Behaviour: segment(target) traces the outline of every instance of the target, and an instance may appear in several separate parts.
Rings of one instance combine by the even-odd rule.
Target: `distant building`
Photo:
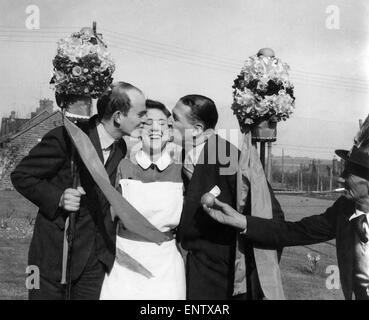
[[[10,173],[24,156],[26,156],[29,152],[42,138],[47,132],[58,126],[62,125],[62,113],[59,111],[53,111],[53,105],[51,100],[45,99],[40,100],[40,105],[35,112],[31,114],[31,118],[24,122],[20,128],[5,135],[0,137],[0,148],[1,152],[0,157],[0,190],[8,190],[13,189],[10,179]]]
[[[41,99],[39,102],[39,106],[36,110],[35,112],[31,112],[31,118],[33,118],[37,115],[46,110],[50,115],[53,111],[53,101],[49,99]]]
[[[0,139],[20,130],[20,128],[30,119],[18,118],[16,117],[16,113],[15,111],[11,111],[11,113],[9,117],[3,117],[1,121],[0,134]]]

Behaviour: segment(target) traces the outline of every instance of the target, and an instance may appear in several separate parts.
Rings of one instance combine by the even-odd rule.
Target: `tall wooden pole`
[[[319,191],[319,182],[320,176],[319,167],[319,163],[317,160],[317,166],[316,164],[317,172],[317,189],[315,190]]]
[[[300,168],[298,168],[296,172],[297,176],[297,189],[299,192],[300,188]]]
[[[282,180],[281,182],[283,186],[284,183],[284,150],[282,147],[282,177],[281,181]]]
[[[265,142],[260,142],[260,158],[262,165],[264,169],[265,172]]]
[[[270,142],[268,142],[267,157],[267,178],[270,183],[272,183],[272,152],[271,154],[272,147],[272,143]]]

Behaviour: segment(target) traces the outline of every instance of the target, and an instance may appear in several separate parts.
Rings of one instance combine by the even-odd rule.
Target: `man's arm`
[[[227,204],[223,203],[216,199],[215,202],[216,208],[208,208],[203,205],[205,211],[214,219],[221,223],[233,226],[244,234],[246,238],[261,246],[273,248],[278,248],[286,246],[291,246],[311,244],[327,241],[336,238],[336,227],[338,215],[343,214],[342,211],[348,211],[347,202],[343,196],[335,202],[333,206],[327,209],[323,214],[311,216],[303,219],[297,222],[288,222],[271,220],[250,216],[245,216],[239,213]]]
[[[324,242],[336,238],[336,225],[337,217],[340,213],[340,205],[343,204],[341,198],[335,202],[333,206],[327,209],[323,214],[310,216],[302,219],[296,222],[287,222],[263,219],[257,217],[247,216],[246,229],[245,236],[249,239],[264,246],[279,247],[302,245]]]
[[[51,178],[55,177],[64,164],[67,159],[66,154],[66,147],[65,140],[63,143],[64,136],[61,129],[57,128],[46,134],[40,143],[35,146],[30,152],[17,166],[11,175],[12,182],[16,190],[29,200],[39,207],[41,213],[50,220],[54,220],[58,214],[58,210],[62,195],[64,190],[49,182]]]

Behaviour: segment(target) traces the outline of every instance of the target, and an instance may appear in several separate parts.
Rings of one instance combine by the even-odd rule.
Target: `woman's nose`
[[[154,121],[151,128],[152,131],[157,132],[161,131],[161,125],[156,121]]]
[[[345,179],[344,178],[340,176],[339,178],[338,176],[337,182],[340,184],[345,184]]]

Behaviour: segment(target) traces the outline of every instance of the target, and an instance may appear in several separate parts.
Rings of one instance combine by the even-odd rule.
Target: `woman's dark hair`
[[[189,106],[191,110],[190,119],[191,123],[200,122],[204,125],[204,130],[210,129],[214,129],[217,123],[218,119],[218,113],[214,102],[210,98],[200,95],[193,94],[191,95],[186,95],[179,100],[185,105]]]
[[[165,105],[158,101],[154,101],[154,100],[147,99],[146,102],[146,108],[149,109],[157,109],[163,112],[168,119],[171,115],[171,113],[165,106]]]
[[[127,93],[131,90],[136,90],[141,93],[143,92],[129,83],[121,82],[116,82],[111,85],[101,96],[97,102],[97,111],[99,119],[110,119],[114,112],[121,111],[126,117],[131,107],[131,102],[129,97]]]

